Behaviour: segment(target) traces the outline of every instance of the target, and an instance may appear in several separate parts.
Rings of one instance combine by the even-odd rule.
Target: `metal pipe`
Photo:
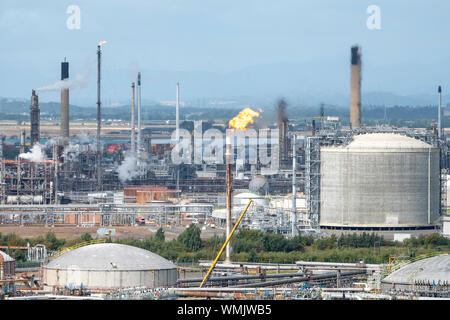
[[[233,235],[235,231],[242,219],[248,208],[252,202],[254,200],[250,200],[235,225],[230,234],[227,238],[223,246],[222,247],[213,263],[205,276],[201,284],[200,285],[201,288],[203,285],[207,280],[211,272],[214,268],[223,251],[227,245]]]
[[[248,269],[254,269],[258,268],[268,270],[297,270],[300,268],[295,264],[281,264],[283,265],[272,263],[260,263],[256,264],[248,263],[242,263],[236,262],[232,264],[218,264],[215,266],[219,268],[232,269],[236,269],[244,267]],[[200,268],[201,267],[208,267],[212,264],[208,263],[199,263]]]
[[[24,153],[25,151],[25,130],[21,130],[20,135],[20,139],[19,154]]]
[[[54,169],[54,177],[55,183],[54,181],[55,190],[54,203],[57,204],[59,203],[58,194],[59,184],[58,165],[58,146],[56,143],[53,147],[53,151]]]
[[[270,281],[244,284],[239,285],[240,288],[260,286],[262,287],[279,285],[283,284],[301,282],[313,280],[324,280],[329,279],[336,278],[337,274],[334,272],[325,273],[320,275],[298,277],[294,278],[279,280]],[[365,273],[365,271],[349,271],[341,273],[341,277],[345,276],[346,277]]]
[[[311,268],[309,267],[328,268],[342,268],[363,269],[382,269],[386,266],[382,264],[373,264],[351,263],[345,263],[323,262],[318,262],[302,261],[298,261],[297,260],[296,265],[300,267],[306,267]]]
[[[261,275],[239,275],[237,276],[231,276],[219,277],[209,278],[208,281],[213,282],[229,281],[238,280],[246,280],[261,279]],[[265,275],[265,278],[285,278],[302,276],[305,274],[297,272],[296,273],[292,273],[268,274]],[[205,278],[189,278],[187,279],[179,279],[178,278],[177,283],[191,283],[200,282]]]
[[[135,84],[133,81],[131,87],[132,88],[132,92],[131,109],[131,152],[134,153],[135,153],[136,149],[135,134]]]
[[[233,138],[227,135],[226,138],[226,205],[227,209],[226,224],[226,233],[227,239],[230,235],[231,231],[232,207],[232,178],[231,173],[232,175],[231,161],[232,159],[231,140]],[[231,245],[226,246],[226,256],[225,263],[231,263]]]

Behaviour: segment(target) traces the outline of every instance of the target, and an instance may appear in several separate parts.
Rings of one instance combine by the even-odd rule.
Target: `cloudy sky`
[[[318,0],[314,1],[282,0],[84,0],[59,1],[1,0],[0,8],[0,97],[29,98],[32,89],[52,84],[60,78],[60,63],[66,56],[70,64],[70,75],[87,80],[71,91],[71,102],[95,106],[96,46],[100,40],[108,40],[103,49],[102,68],[104,99],[112,104],[127,101],[130,91],[129,87],[138,71],[142,71],[144,100],[165,100],[174,98],[176,81],[180,81],[184,97],[191,99],[210,97],[230,98],[241,95],[252,96],[302,94],[347,94],[349,87],[349,70],[350,46],[357,43],[362,47],[363,71],[363,92],[382,91],[408,95],[434,93],[437,84],[449,89],[450,43],[447,38],[450,31],[449,2],[434,0],[427,1],[401,0]],[[371,15],[366,10],[371,4],[380,8],[381,30],[368,30],[367,21]],[[67,13],[68,6],[76,6],[80,9],[79,29],[69,29],[68,23],[74,13]],[[40,100],[58,100],[58,92],[41,92]]]

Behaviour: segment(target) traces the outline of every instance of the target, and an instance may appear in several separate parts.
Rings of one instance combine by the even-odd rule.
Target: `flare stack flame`
[[[259,113],[249,108],[246,108],[239,112],[239,114],[229,121],[229,127],[232,128],[237,129],[246,130],[247,125],[250,124],[254,123],[254,117],[258,117]]]

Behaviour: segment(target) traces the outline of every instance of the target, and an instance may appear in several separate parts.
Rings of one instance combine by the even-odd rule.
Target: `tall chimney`
[[[38,101],[38,97],[35,92],[35,90],[32,90],[31,104],[30,111],[30,118],[31,128],[30,132],[31,140],[31,145],[34,145],[35,143],[39,143],[40,137],[40,111]]]
[[[99,44],[97,49],[97,55],[98,61],[97,72],[98,76],[97,79],[97,181],[98,187],[99,191],[101,188],[101,159],[102,153],[101,142],[100,137],[101,139],[101,91],[100,93],[101,87],[101,45]]]
[[[351,47],[351,87],[350,110],[350,123],[351,129],[359,129],[361,125],[361,60],[360,47],[356,45]]]
[[[62,141],[65,145],[68,141],[69,137],[69,89],[61,89],[61,101],[60,116],[61,120],[60,127],[60,134],[62,138]],[[69,79],[69,64],[65,58],[61,65],[61,80]]]
[[[439,86],[438,89],[438,137],[440,141],[441,139],[442,132],[441,123],[441,91],[441,86]]]
[[[135,84],[133,81],[131,87],[132,88],[132,92],[131,111],[131,152],[134,153],[135,153],[136,149],[135,134]]]
[[[142,144],[141,129],[141,74],[142,73],[138,72],[137,81],[137,105],[138,111],[137,109],[138,115],[138,140],[137,144],[138,160],[139,162],[141,159]]]

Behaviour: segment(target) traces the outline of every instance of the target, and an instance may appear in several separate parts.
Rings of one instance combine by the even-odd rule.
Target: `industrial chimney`
[[[141,159],[142,146],[141,125],[141,74],[142,73],[138,72],[137,79],[137,110],[138,116],[137,114],[138,120],[138,130],[137,145],[138,161],[142,160]]]
[[[97,49],[97,187],[99,191],[101,188],[101,156],[102,158],[101,137],[101,46],[103,42],[99,42]]]
[[[40,111],[38,101],[38,97],[35,92],[35,90],[32,90],[31,104],[30,109],[30,118],[31,128],[30,132],[31,140],[31,145],[34,145],[35,143],[39,143],[40,137]]]
[[[61,101],[60,116],[61,120],[60,127],[60,134],[62,138],[62,142],[65,144],[68,143],[69,135],[69,90],[70,89],[66,88],[61,90]],[[64,62],[61,63],[61,80],[69,79],[69,64],[70,63],[66,62],[66,58],[64,58]]]
[[[441,139],[442,134],[441,117],[441,112],[442,114],[441,107],[441,93],[442,91],[441,86],[438,86],[438,137],[440,141]]]
[[[361,60],[360,47],[356,45],[351,47],[351,86],[350,109],[350,123],[351,129],[359,129],[361,125]]]
[[[132,88],[132,92],[131,109],[131,152],[134,153],[135,153],[136,149],[135,134],[135,84],[133,81],[131,87]]]

